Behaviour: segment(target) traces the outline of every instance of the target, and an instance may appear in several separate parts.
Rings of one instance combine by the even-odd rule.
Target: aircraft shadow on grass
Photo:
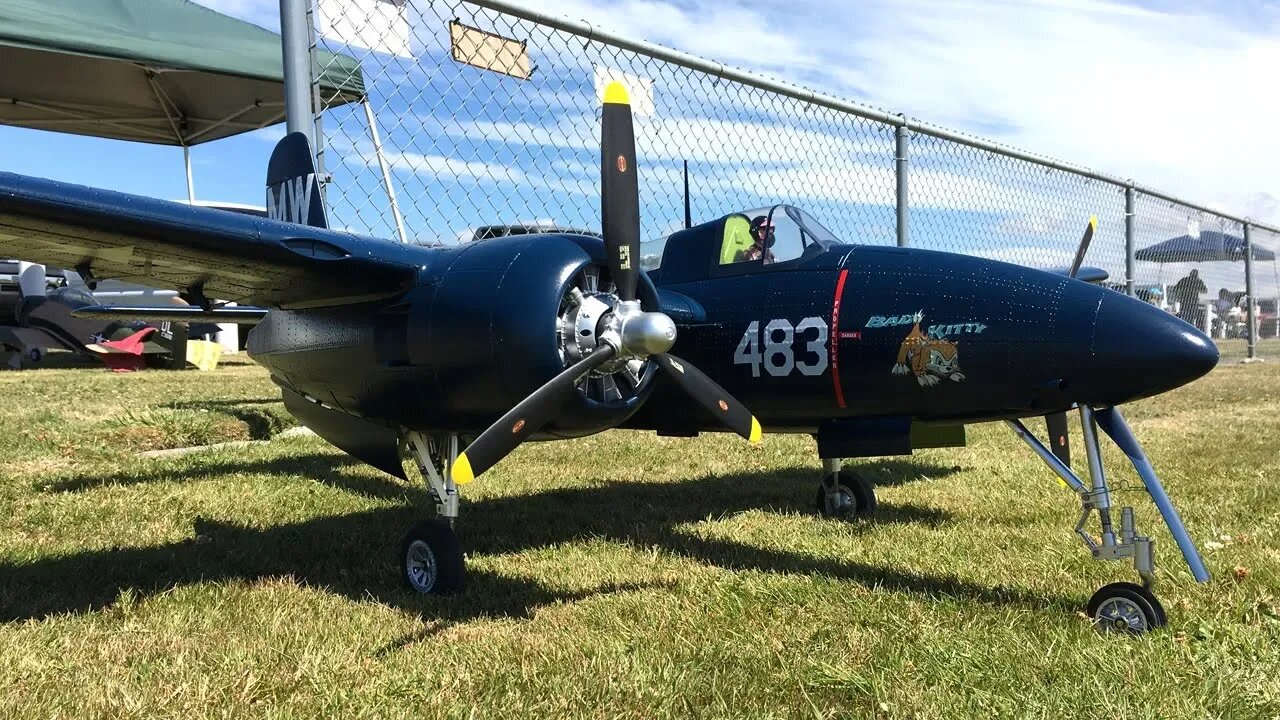
[[[373,599],[438,621],[443,626],[482,617],[528,618],[539,607],[605,593],[645,589],[650,584],[609,584],[585,592],[552,589],[532,579],[511,577],[473,568],[463,598],[420,596],[399,587],[394,569],[401,529],[421,518],[427,501],[423,490],[350,472],[355,464],[323,452],[273,460],[221,459],[194,469],[161,469],[135,477],[87,476],[61,481],[58,490],[81,491],[114,483],[210,478],[226,474],[288,472],[369,498],[406,501],[400,505],[314,519],[265,529],[197,518],[192,539],[164,545],[86,551],[20,563],[0,563],[0,621],[18,621],[68,612],[89,612],[110,606],[126,588],[145,596],[190,583],[292,576],[301,583],[359,600]],[[992,604],[1017,604],[1031,609],[1074,608],[1073,599],[976,584],[953,576],[929,575],[877,565],[759,547],[728,540],[700,538],[682,531],[680,525],[754,509],[807,513],[813,510],[802,500],[813,473],[806,468],[794,468],[759,474],[746,473],[674,483],[623,483],[470,501],[459,531],[464,544],[475,554],[510,553],[585,539],[601,539],[643,547],[659,547],[669,553],[729,570],[822,576],[885,591],[964,598]],[[949,513],[916,505],[882,503],[875,517],[846,525],[853,536],[875,531],[878,525],[906,523],[939,526],[953,521]],[[891,475],[941,477],[954,468],[895,461]]]
[[[52,479],[36,486],[44,492],[79,493],[107,486],[125,486],[167,482],[188,482],[214,480],[233,474],[296,475],[355,494],[377,499],[395,500],[413,496],[418,490],[363,474],[348,472],[363,465],[351,456],[316,453],[297,456],[251,459],[236,459],[205,455],[210,460],[176,468],[170,463],[153,462],[128,470],[99,475],[80,475]]]

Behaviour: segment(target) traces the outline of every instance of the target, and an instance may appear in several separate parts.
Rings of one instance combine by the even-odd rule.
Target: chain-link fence
[[[610,35],[582,23],[552,18],[497,0],[316,0],[320,45],[359,58],[369,101],[330,110],[321,119],[324,170],[332,175],[326,195],[334,224],[353,231],[426,244],[466,242],[475,238],[542,228],[599,230],[599,92],[608,79],[622,79],[631,89],[637,138],[643,238],[657,239],[684,225],[683,172],[687,162],[693,222],[781,202],[801,206],[848,242],[912,246],[985,256],[1036,267],[1067,267],[1091,214],[1101,221],[1085,263],[1108,271],[1110,286],[1166,308],[1214,334],[1226,356],[1245,356],[1246,233],[1253,240],[1253,294],[1257,301],[1259,349],[1277,349],[1280,234],[1203,210],[1115,179],[786,85],[642,42]]]

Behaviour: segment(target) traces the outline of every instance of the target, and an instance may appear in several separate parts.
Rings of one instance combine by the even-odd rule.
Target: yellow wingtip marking
[[[455,483],[460,485],[464,485],[473,481],[475,477],[470,463],[464,452],[459,455],[450,470],[450,476]]]
[[[762,435],[762,429],[757,419],[752,415],[751,422],[751,430],[748,440],[753,443],[757,443],[761,441]]]
[[[1095,214],[1090,217],[1089,223],[1092,229],[1096,232],[1098,224],[1098,218],[1096,214]]]
[[[618,104],[629,105],[629,96],[625,87],[621,82],[614,81],[607,85],[604,94],[604,103],[609,104]]]

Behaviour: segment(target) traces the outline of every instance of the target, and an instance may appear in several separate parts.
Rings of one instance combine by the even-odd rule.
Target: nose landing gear
[[[1142,634],[1167,624],[1167,614],[1152,591],[1154,583],[1154,540],[1137,533],[1133,508],[1122,507],[1119,534],[1113,526],[1111,494],[1102,464],[1097,428],[1101,427],[1129,458],[1175,539],[1195,579],[1199,582],[1206,582],[1209,577],[1197,550],[1159,480],[1129,427],[1116,408],[1097,409],[1081,406],[1080,413],[1089,469],[1089,484],[1083,481],[1048,449],[1018,420],[1006,421],[1014,430],[1081,500],[1082,512],[1074,530],[1095,558],[1102,560],[1131,560],[1142,581],[1141,585],[1124,582],[1110,584],[1096,591],[1085,608],[1099,631]],[[1089,519],[1096,511],[1102,535],[1097,539],[1084,529]]]

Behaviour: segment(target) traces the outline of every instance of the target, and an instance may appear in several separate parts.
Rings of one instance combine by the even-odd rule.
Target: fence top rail
[[[524,7],[510,0],[463,0],[468,3],[615,47],[808,103],[967,146],[1125,188],[1228,220],[1280,234],[1280,228],[1214,209],[1132,181],[1028,152],[873,107],[816,92],[794,84],[774,79],[650,42],[625,37],[594,26],[585,21],[573,20]]]

